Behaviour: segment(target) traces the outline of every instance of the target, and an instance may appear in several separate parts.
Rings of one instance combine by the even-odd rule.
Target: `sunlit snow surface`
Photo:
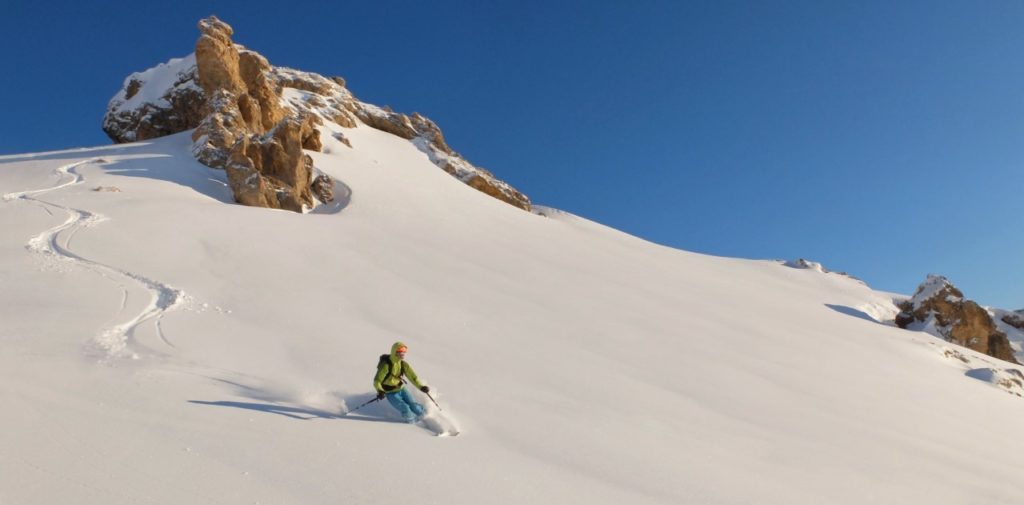
[[[1020,503],[1024,450],[1016,427],[1024,417],[1024,400],[1002,382],[1020,368],[952,346],[925,333],[895,329],[892,297],[846,276],[763,261],[717,258],[661,247],[567,213],[541,208],[530,214],[475,191],[440,170],[414,144],[364,126],[344,131],[351,148],[324,131],[325,153],[312,153],[317,169],[335,178],[343,200],[305,215],[233,205],[223,176],[189,157],[189,133],[128,145],[0,158],[0,504],[361,504],[401,502],[424,504],[1003,504]],[[405,425],[388,406],[373,402],[348,416],[339,415],[373,398],[371,382],[377,358],[399,339],[409,344],[409,359],[441,407],[415,392],[432,413],[462,430],[459,437],[438,438],[422,427]]]

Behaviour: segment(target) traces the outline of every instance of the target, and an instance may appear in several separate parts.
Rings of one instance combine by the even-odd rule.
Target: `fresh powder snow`
[[[234,205],[223,174],[192,159],[189,132],[145,142],[87,149],[0,157],[0,402],[0,504],[370,504],[396,501],[427,504],[992,504],[1020,504],[1024,449],[1015,428],[1024,417],[1024,400],[1009,386],[1021,369],[921,333],[893,327],[895,294],[875,291],[855,279],[818,268],[791,269],[780,263],[708,256],[662,247],[568,213],[542,207],[530,214],[477,192],[439,169],[412,143],[365,126],[323,132],[324,153],[311,153],[317,170],[332,177],[341,199],[303,214]],[[440,405],[414,390],[435,421],[462,432],[458,437],[437,437],[431,429],[403,423],[387,404],[371,401],[376,359],[398,339],[409,344],[408,359]]]

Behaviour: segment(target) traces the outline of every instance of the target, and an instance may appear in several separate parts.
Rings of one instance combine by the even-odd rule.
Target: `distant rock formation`
[[[193,129],[193,153],[199,161],[211,167],[225,169],[236,200],[241,204],[301,211],[331,193],[322,189],[331,186],[321,179],[314,189],[315,172],[311,159],[302,149],[318,151],[322,148],[320,127],[328,120],[346,129],[366,125],[407,139],[427,155],[432,162],[471,187],[520,208],[530,211],[531,205],[527,197],[486,170],[474,166],[450,149],[437,125],[417,112],[409,116],[359,101],[346,89],[344,79],[271,66],[264,57],[232,42],[232,27],[212,16],[199,22],[200,36],[193,54],[127,77],[122,90],[110,102],[103,128],[114,142],[132,142]],[[334,137],[352,147],[343,134],[334,133]]]
[[[1016,311],[1014,312],[1007,312],[1001,317],[1001,321],[1019,330],[1024,331],[1024,311]]]
[[[811,270],[826,274],[830,273],[834,273],[838,275],[844,276],[862,283],[862,280],[845,272],[835,272],[826,268],[823,264],[802,258],[795,259],[797,260],[779,261],[785,266],[796,269]]]
[[[898,304],[901,310],[894,322],[900,327],[927,331],[959,345],[1013,363],[1018,363],[1006,333],[999,330],[993,318],[986,309],[974,302],[965,299],[963,293],[944,277],[930,274],[927,279],[920,285],[912,298]]]

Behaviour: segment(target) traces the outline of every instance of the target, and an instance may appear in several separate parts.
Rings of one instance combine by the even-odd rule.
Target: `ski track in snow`
[[[123,281],[141,285],[152,297],[142,312],[127,321],[103,329],[90,343],[92,348],[100,350],[107,357],[129,357],[137,360],[140,355],[128,349],[137,328],[147,321],[153,320],[156,334],[162,343],[170,348],[175,348],[163,331],[161,322],[166,313],[182,306],[188,299],[187,295],[182,291],[154,280],[82,257],[74,252],[71,247],[72,240],[79,231],[105,221],[105,216],[38,199],[37,196],[84,183],[85,179],[76,169],[82,165],[104,163],[103,158],[95,158],[57,167],[56,172],[61,179],[54,187],[4,194],[3,201],[7,202],[20,199],[40,205],[48,214],[53,215],[52,209],[63,211],[68,217],[64,223],[44,231],[29,240],[25,248],[53,262],[67,262],[92,271],[118,285],[122,292],[121,311],[126,310],[130,299],[129,288]]]

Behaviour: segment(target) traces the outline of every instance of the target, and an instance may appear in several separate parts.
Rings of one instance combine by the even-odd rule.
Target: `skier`
[[[403,374],[422,392],[429,393],[429,387],[422,385],[409,363],[404,360],[408,348],[403,342],[395,342],[392,347],[390,355],[381,355],[373,384],[376,391],[378,400],[387,399],[392,406],[397,409],[406,422],[411,423],[419,421],[425,414],[425,408],[413,399],[412,395],[404,388],[405,382],[402,378]]]

